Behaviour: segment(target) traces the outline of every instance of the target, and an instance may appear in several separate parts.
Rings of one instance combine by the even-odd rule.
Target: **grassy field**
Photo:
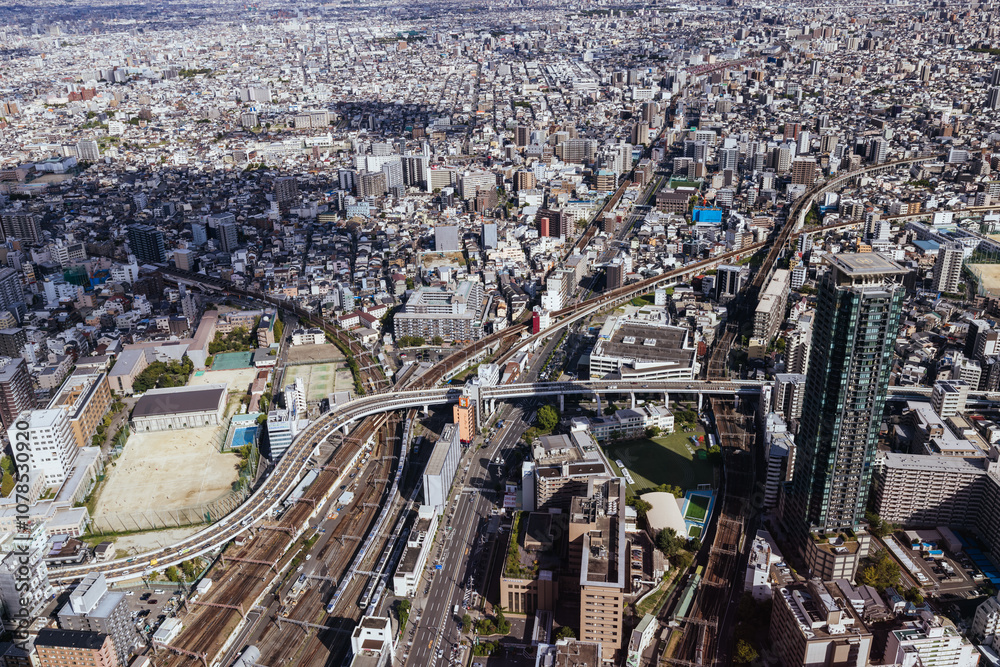
[[[609,459],[613,462],[619,458],[625,465],[636,483],[629,488],[636,493],[641,493],[663,484],[680,486],[684,490],[694,489],[700,484],[712,484],[714,480],[713,467],[709,460],[701,460],[691,451],[693,447],[688,440],[689,436],[703,435],[701,429],[690,433],[678,432],[653,439],[644,438],[631,441],[608,444],[605,448]]]
[[[692,495],[689,499],[685,518],[691,521],[701,522],[705,519],[710,501],[709,496]]]

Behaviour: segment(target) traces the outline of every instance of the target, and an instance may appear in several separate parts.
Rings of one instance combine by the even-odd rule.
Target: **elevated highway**
[[[338,429],[343,429],[368,416],[412,408],[420,408],[457,402],[462,390],[458,386],[400,391],[389,390],[355,399],[335,407],[300,433],[263,484],[235,511],[218,522],[176,543],[125,559],[52,569],[49,577],[55,585],[65,585],[78,580],[90,571],[102,571],[111,582],[137,578],[152,570],[159,571],[193,557],[213,552],[246,531],[281,505],[285,497],[309,466],[308,460],[319,445]],[[503,385],[481,389],[481,399],[485,401],[510,400],[536,396],[676,394],[691,396],[751,396],[759,394],[763,382],[742,380],[725,382],[690,380],[668,381],[609,381],[539,382]],[[889,387],[889,400],[927,400],[932,390],[926,387]],[[1000,393],[970,392],[970,405],[995,408],[1000,402]]]

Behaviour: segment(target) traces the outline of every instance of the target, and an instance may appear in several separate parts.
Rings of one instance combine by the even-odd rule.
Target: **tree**
[[[638,517],[640,518],[644,518],[648,511],[652,509],[652,504],[636,496],[630,496],[627,500],[627,504],[635,509]]]
[[[563,639],[574,638],[576,637],[574,630],[569,626],[563,626],[555,633],[555,640]]]
[[[436,346],[440,346],[444,344],[444,339],[439,335],[437,335],[432,338],[431,343]]]
[[[688,541],[687,547],[690,551],[697,552],[701,549],[702,545],[701,540],[697,538],[693,538]]]
[[[675,530],[671,528],[665,528],[657,535],[656,545],[658,549],[668,557],[675,555],[682,548],[683,544],[682,538],[678,537]]]
[[[169,581],[174,582],[180,582],[182,579],[180,572],[176,566],[171,566],[167,568],[165,573]]]
[[[882,593],[887,587],[897,586],[900,576],[900,570],[899,566],[886,550],[881,550],[867,561],[867,565],[863,567],[857,576],[858,583],[872,586]]]
[[[905,599],[909,601],[918,606],[923,604],[924,598],[919,589],[915,587],[910,587],[904,594]]]
[[[869,525],[869,532],[876,537],[882,538],[891,533],[893,529],[892,525],[890,523],[886,522],[876,513],[870,511],[866,511],[865,518]]]
[[[741,639],[737,641],[733,659],[736,664],[751,664],[759,658],[759,654],[748,641]]]
[[[557,425],[559,421],[559,414],[555,407],[548,405],[544,405],[538,411],[536,421],[540,429],[547,432],[552,431]]]
[[[473,625],[472,617],[466,612],[462,617],[461,621],[462,625],[462,631],[468,633],[472,628],[472,623]]]

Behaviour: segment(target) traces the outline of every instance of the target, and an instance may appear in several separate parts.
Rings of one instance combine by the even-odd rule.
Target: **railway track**
[[[756,477],[752,426],[746,421],[752,418],[737,411],[729,399],[711,398],[710,404],[719,433],[724,459],[724,492],[717,501],[719,509],[704,575],[687,616],[683,618],[682,636],[671,655],[664,658],[665,663],[687,667],[725,664],[725,657],[719,652],[727,638],[726,617],[734,583],[739,581],[740,554],[745,535],[744,527],[750,518]]]
[[[360,576],[352,579],[340,590],[332,614],[326,615],[326,606],[337,587],[331,581],[321,580],[320,584],[306,590],[295,606],[288,610],[287,620],[279,625],[277,617],[267,627],[258,644],[263,665],[303,665],[326,664],[329,659],[335,663],[340,657],[338,647],[346,647],[347,641],[337,641],[338,636],[343,639],[363,613],[357,601],[370,577]],[[355,504],[355,510],[333,530],[330,539],[317,557],[325,562],[321,575],[337,582],[345,575],[355,555],[359,541],[345,539],[340,546],[336,538],[358,538],[366,532],[380,509],[386,485],[378,480],[388,479],[392,471],[391,454],[393,450],[390,433],[394,433],[402,426],[398,419],[390,419],[383,429],[372,457],[378,457],[378,464],[369,474],[364,493]],[[377,546],[371,553],[380,552],[388,535],[383,535]],[[314,626],[327,625],[324,629],[308,626],[288,627],[298,621]],[[326,553],[332,547],[337,548],[331,561],[326,559]],[[370,569],[371,556],[361,562]]]
[[[388,421],[388,415],[384,414],[365,419],[342,443],[300,501],[287,510],[273,528],[259,528],[248,543],[223,556],[229,561],[225,566],[217,562],[206,576],[217,583],[202,602],[228,606],[189,605],[188,613],[182,620],[185,628],[171,646],[196,655],[205,655],[209,666],[213,664],[238,621],[241,613],[238,607],[258,598],[268,586],[267,578],[271,567],[264,563],[277,563],[277,570],[295,554],[287,550],[292,545],[291,534],[297,534],[339,477],[339,471],[344,469],[371,436]],[[169,659],[157,663],[171,667],[184,667],[198,663],[188,655],[177,653]],[[368,502],[372,495],[364,495],[356,504]],[[389,461],[379,460],[382,464],[389,465]]]

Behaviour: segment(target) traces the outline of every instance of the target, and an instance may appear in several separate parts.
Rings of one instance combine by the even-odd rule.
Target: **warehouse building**
[[[222,424],[226,405],[227,383],[189,387],[180,387],[148,390],[137,402],[132,415],[133,429],[139,431],[153,431],[215,425]]]

